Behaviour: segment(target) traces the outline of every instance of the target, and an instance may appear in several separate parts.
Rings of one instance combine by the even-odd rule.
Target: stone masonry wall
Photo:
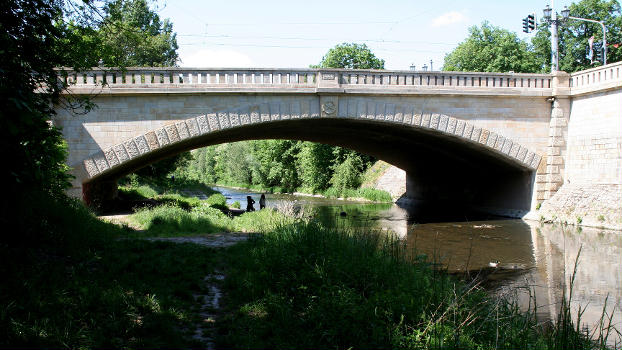
[[[573,98],[570,119],[568,127],[568,139],[565,183],[591,183],[622,184],[622,89],[615,92],[604,92]]]

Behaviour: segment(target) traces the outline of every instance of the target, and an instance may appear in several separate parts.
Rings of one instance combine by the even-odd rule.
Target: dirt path
[[[216,270],[212,273],[205,276],[203,280],[205,293],[192,295],[196,302],[200,304],[198,313],[200,317],[200,322],[195,325],[195,332],[192,337],[205,345],[205,349],[211,350],[215,349],[216,345],[215,341],[217,328],[217,321],[220,309],[220,302],[222,295],[220,285],[225,278],[224,272]],[[231,233],[226,233],[208,234],[186,237],[163,237],[145,238],[146,240],[155,241],[166,241],[180,243],[192,243],[214,248],[218,248],[227,247],[248,239],[248,233],[235,232]]]

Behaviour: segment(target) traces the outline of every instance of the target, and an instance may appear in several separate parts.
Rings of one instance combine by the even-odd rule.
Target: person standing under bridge
[[[255,211],[254,205],[255,201],[253,200],[251,196],[247,196],[247,204],[246,211],[248,212]]]

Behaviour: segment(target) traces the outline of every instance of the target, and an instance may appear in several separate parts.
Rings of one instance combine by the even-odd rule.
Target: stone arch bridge
[[[375,156],[406,171],[406,197],[415,200],[460,203],[492,212],[518,217],[553,195],[564,182],[569,120],[573,98],[585,98],[593,95],[620,96],[621,65],[614,64],[599,69],[571,75],[561,72],[554,75],[542,74],[388,71],[325,69],[231,69],[131,68],[123,71],[95,70],[78,73],[61,69],[60,76],[70,84],[67,94],[91,96],[96,108],[82,116],[58,107],[53,123],[61,128],[69,148],[68,162],[76,176],[71,193],[77,197],[97,184],[113,184],[118,177],[155,161],[189,149],[232,141],[272,138],[306,140],[347,147]]]

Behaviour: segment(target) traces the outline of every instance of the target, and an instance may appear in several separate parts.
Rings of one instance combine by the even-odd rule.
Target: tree
[[[98,38],[102,45],[98,53],[105,66],[121,67],[136,66],[174,66],[178,58],[176,35],[173,31],[173,25],[167,20],[161,21],[157,13],[149,8],[146,0],[114,0],[104,6],[105,18],[97,32]]]
[[[310,142],[302,142],[300,150],[297,156],[301,183],[303,188],[314,193],[325,189],[329,186],[329,182],[331,178],[331,169],[333,158],[333,147],[328,145]]]
[[[326,55],[322,59],[318,66],[311,65],[314,68],[338,68],[361,69],[384,69],[384,60],[377,58],[365,44],[347,43],[342,43],[330,49]]]
[[[568,72],[573,72],[590,68],[601,64],[596,62],[592,63],[586,54],[589,38],[593,36],[595,42],[602,42],[602,27],[598,24],[570,19],[558,28],[559,44],[559,69]],[[603,21],[607,29],[608,52],[607,57],[608,64],[622,60],[622,23],[621,8],[619,2],[615,0],[583,0],[579,2],[571,4],[569,8],[571,16],[576,17]],[[532,40],[539,65],[545,67],[546,72],[550,71],[551,50],[550,45],[550,32],[548,24],[542,23],[541,28]]]
[[[457,48],[445,56],[443,70],[448,71],[500,72],[535,72],[542,71],[543,67],[539,64],[531,47],[524,41],[519,39],[516,34],[504,29],[490,25],[488,22],[483,22],[480,28],[473,26],[469,28],[469,35],[466,40],[459,44]]]

